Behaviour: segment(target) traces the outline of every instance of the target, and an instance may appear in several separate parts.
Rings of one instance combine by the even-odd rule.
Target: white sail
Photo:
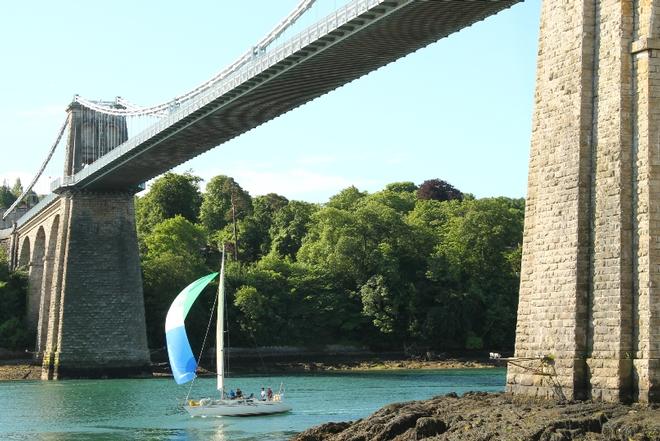
[[[223,245],[221,267],[219,280],[218,297],[218,305],[216,325],[216,355],[217,377],[217,388],[220,393],[221,399],[224,395],[224,320],[224,299],[225,295],[224,290],[225,254]]]

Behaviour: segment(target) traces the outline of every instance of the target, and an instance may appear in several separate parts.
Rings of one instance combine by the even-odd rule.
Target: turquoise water
[[[332,373],[270,377],[243,377],[227,379],[227,386],[256,394],[262,386],[270,386],[277,390],[281,381],[285,383],[287,401],[293,405],[293,411],[282,415],[252,417],[190,418],[180,406],[189,390],[187,385],[178,386],[172,379],[98,380],[75,380],[55,382],[0,382],[0,440],[92,441],[159,440],[175,441],[208,440],[218,441],[285,440],[297,432],[325,422],[354,420],[367,416],[387,403],[423,399],[452,392],[462,393],[470,390],[502,391],[505,383],[505,369],[471,369],[464,370],[403,371]],[[215,379],[196,379],[191,398],[212,394],[215,387]]]

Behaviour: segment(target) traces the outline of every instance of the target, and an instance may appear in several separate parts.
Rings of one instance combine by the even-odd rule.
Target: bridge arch
[[[30,332],[36,333],[38,321],[41,299],[41,291],[44,269],[44,261],[46,241],[45,229],[42,225],[37,232],[30,262],[28,289],[27,310],[27,325]]]
[[[21,244],[19,252],[18,269],[29,270],[30,259],[31,253],[31,246],[29,237],[25,237]]]
[[[51,306],[53,299],[53,285],[56,281],[55,272],[55,261],[58,239],[60,216],[56,215],[53,219],[48,237],[46,243],[45,254],[43,260],[43,272],[42,281],[40,289],[40,295],[39,318],[37,330],[37,351],[42,353],[47,343],[49,324],[51,314]],[[58,314],[53,313],[53,320],[57,320]]]

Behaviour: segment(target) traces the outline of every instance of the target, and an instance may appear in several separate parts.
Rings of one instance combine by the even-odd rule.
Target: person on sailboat
[[[268,401],[272,401],[273,397],[273,393],[271,388],[269,387],[268,386],[267,393],[267,399]]]
[[[266,393],[263,386],[262,386],[260,394],[260,399],[261,401],[265,401],[266,399]]]
[[[236,393],[236,397],[237,399],[241,399],[243,398],[243,394],[240,388],[237,388]]]
[[[229,394],[229,398],[233,400],[234,399],[236,399],[236,395],[233,389],[231,389]]]

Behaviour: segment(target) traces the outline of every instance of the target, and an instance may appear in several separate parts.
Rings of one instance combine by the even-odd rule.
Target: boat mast
[[[224,390],[224,290],[225,254],[224,243],[222,249],[221,267],[219,280],[218,297],[218,306],[216,324],[216,355],[217,377],[217,388],[220,393],[220,397],[224,398],[223,388]]]

